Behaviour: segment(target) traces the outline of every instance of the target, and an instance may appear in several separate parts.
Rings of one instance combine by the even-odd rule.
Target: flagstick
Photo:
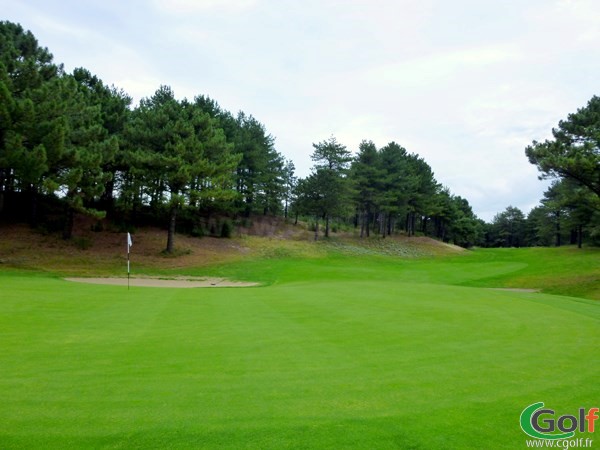
[[[127,264],[128,284],[128,291],[130,288],[130,249],[132,245],[132,241],[130,233],[128,231],[127,236]]]

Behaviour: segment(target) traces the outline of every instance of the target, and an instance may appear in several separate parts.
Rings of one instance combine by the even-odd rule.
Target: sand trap
[[[222,278],[199,278],[195,277],[167,279],[144,277],[130,278],[129,283],[130,287],[149,287],[172,288],[200,288],[223,287],[246,287],[259,285],[257,283],[233,281]],[[128,282],[127,278],[64,278],[68,281],[84,283],[112,285],[127,286]]]

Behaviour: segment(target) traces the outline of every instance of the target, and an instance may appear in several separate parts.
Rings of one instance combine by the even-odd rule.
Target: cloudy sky
[[[372,140],[380,147],[393,140],[424,157],[432,167],[438,181],[469,200],[478,215],[487,221],[510,204],[527,211],[539,201],[547,183],[537,180],[537,169],[528,163],[523,150],[531,141],[549,138],[552,127],[600,92],[600,0],[307,0],[299,1],[277,0],[0,0],[1,19],[20,23],[37,37],[69,71],[76,67],[85,67],[106,82],[122,88],[136,100],[151,95],[162,84],[170,85],[178,98],[208,95],[233,113],[241,110],[256,117],[276,139],[276,149],[295,162],[299,176],[309,173],[312,144],[333,136],[354,152],[362,139]]]

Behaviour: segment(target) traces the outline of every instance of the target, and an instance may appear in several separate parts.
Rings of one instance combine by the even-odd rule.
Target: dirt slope
[[[458,253],[464,249],[424,237],[411,237],[397,236],[384,239],[373,237],[369,239],[360,239],[348,233],[315,243],[311,234],[305,227],[285,224],[281,221],[254,221],[253,229],[238,229],[231,239],[224,239],[208,237],[198,238],[177,234],[175,239],[176,251],[173,255],[165,255],[163,251],[166,245],[166,231],[156,228],[139,229],[132,233],[133,243],[131,258],[134,270],[142,268],[148,272],[190,267],[202,267],[252,257],[296,255],[300,257],[313,256],[323,256],[330,252],[355,255],[377,254],[402,257],[431,256]],[[94,232],[91,227],[79,225],[75,238],[69,241],[62,240],[59,234],[43,234],[24,225],[0,225],[0,269],[8,267],[39,270],[74,275],[122,275],[127,259],[126,234],[108,231]],[[254,236],[246,234],[255,231],[260,235]]]

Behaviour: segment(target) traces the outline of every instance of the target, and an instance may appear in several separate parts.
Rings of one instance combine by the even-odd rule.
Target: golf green
[[[2,271],[0,302],[0,448],[349,448],[382,449],[524,448],[527,437],[519,427],[519,414],[530,404],[541,401],[560,414],[575,414],[579,408],[599,407],[600,331],[600,304],[594,300],[538,293],[503,291],[471,286],[519,272],[529,264],[521,259],[482,251],[483,256],[405,260],[394,258],[277,258],[246,262],[215,269],[223,274],[255,279],[264,283],[261,287],[209,289],[131,288],[71,283],[49,275],[19,271]]]

